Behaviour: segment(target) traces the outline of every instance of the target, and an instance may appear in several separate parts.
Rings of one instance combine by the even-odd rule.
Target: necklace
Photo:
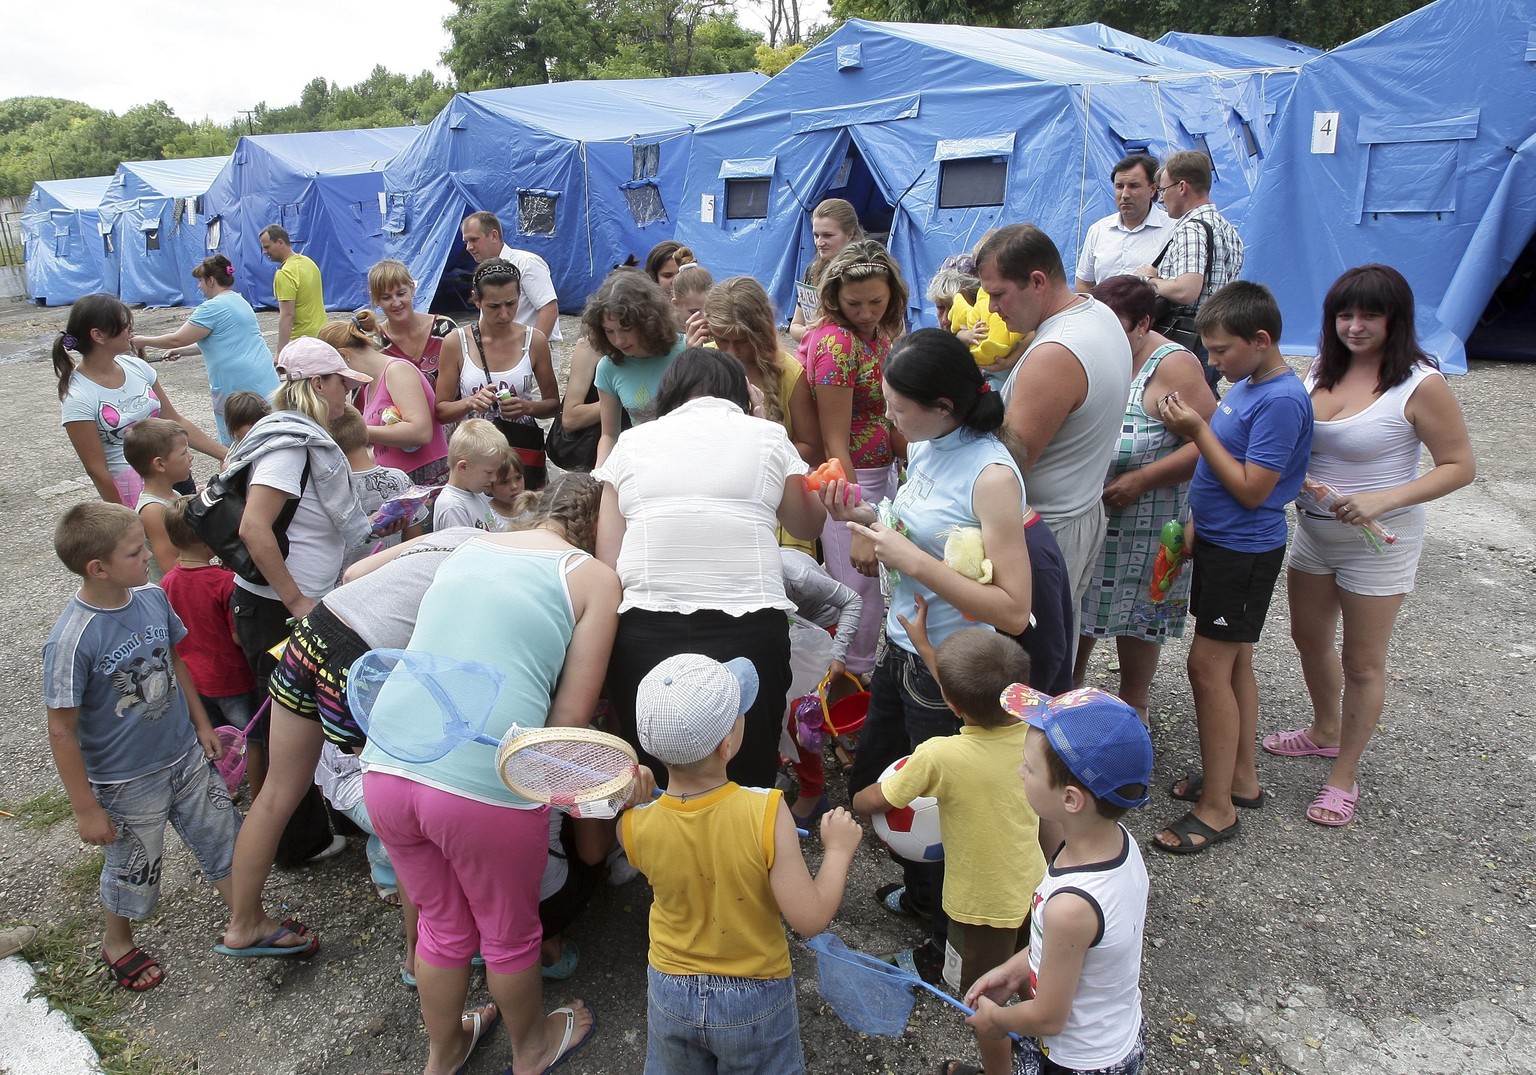
[[[180,566],[187,567],[204,567],[211,566],[210,561],[196,560],[190,560],[184,557],[178,556],[177,562]]]
[[[1255,384],[1260,383],[1282,372],[1291,372],[1289,366],[1282,360],[1278,365],[1268,370],[1250,376],[1250,383]]]
[[[668,792],[666,793],[682,801],[701,797],[710,794],[726,786],[730,782],[729,779],[710,788],[700,791],[682,793]]]

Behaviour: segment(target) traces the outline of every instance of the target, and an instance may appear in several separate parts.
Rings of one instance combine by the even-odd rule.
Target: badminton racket
[[[527,728],[513,725],[499,743],[496,760],[498,774],[505,785],[516,794],[536,802],[547,803],[578,818],[612,818],[630,801],[638,771],[637,757],[631,745],[616,736],[589,728],[561,727]]]

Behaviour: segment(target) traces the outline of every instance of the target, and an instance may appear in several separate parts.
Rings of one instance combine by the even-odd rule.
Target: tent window
[[[1008,167],[1008,157],[991,158],[947,160],[940,163],[939,209],[949,209],[1004,205]]]
[[[1261,155],[1260,147],[1250,121],[1244,117],[1238,117],[1245,151],[1249,157],[1256,157]]]
[[[666,212],[658,189],[655,184],[646,182],[629,186],[623,189],[629,209],[637,226],[642,227],[666,220]]]
[[[1212,180],[1216,181],[1219,177],[1215,161],[1206,134],[1196,132],[1193,136],[1194,144],[1194,150],[1205,155],[1211,163]]]
[[[1369,158],[1362,209],[1366,213],[1428,212],[1449,212],[1455,209],[1455,181],[1457,158],[1457,141],[1445,140],[1371,144],[1369,148]]]
[[[726,201],[725,218],[729,220],[750,219],[766,219],[768,215],[768,206],[770,179],[765,178],[726,179]]]
[[[111,233],[110,231],[103,231],[102,235],[104,254],[110,256],[114,254],[115,249]]]
[[[657,177],[659,170],[659,161],[660,143],[655,143],[643,145],[634,145],[633,151],[632,180],[637,182],[644,179]]]
[[[389,193],[385,199],[385,206],[381,224],[383,231],[396,235],[404,235],[407,230],[407,214],[406,195],[402,193]]]
[[[533,235],[551,235],[555,234],[556,216],[556,195],[530,191],[519,191],[519,233]]]
[[[68,231],[57,231],[54,237],[54,248],[55,256],[63,257],[68,255],[70,244],[70,237]]]
[[[146,251],[156,251],[161,248],[160,237],[160,229],[156,228],[149,228],[144,230],[145,244]]]

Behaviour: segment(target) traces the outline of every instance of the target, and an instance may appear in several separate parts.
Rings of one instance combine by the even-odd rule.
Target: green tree
[[[595,3],[590,0],[455,0],[456,11],[443,20],[453,41],[442,57],[463,90],[542,83],[585,77],[589,66],[602,58],[607,51],[599,41],[606,27],[598,19]]]
[[[788,44],[778,47],[774,47],[765,42],[756,46],[754,69],[762,74],[772,77],[787,67],[807,51],[807,46],[803,43]]]

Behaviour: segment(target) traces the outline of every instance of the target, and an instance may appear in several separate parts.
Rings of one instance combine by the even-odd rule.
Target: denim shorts
[[[157,902],[167,820],[173,825],[185,846],[193,853],[205,878],[216,883],[231,874],[233,850],[241,822],[222,778],[198,745],[169,767],[125,782],[92,785],[93,792],[118,831],[115,841],[104,848],[104,865],[100,880],[100,896],[107,911],[131,920],[143,919],[152,912]]]
[[[709,975],[675,976],[648,967],[648,1038],[644,1075],[802,1075],[804,1067],[793,978],[755,979]]]

